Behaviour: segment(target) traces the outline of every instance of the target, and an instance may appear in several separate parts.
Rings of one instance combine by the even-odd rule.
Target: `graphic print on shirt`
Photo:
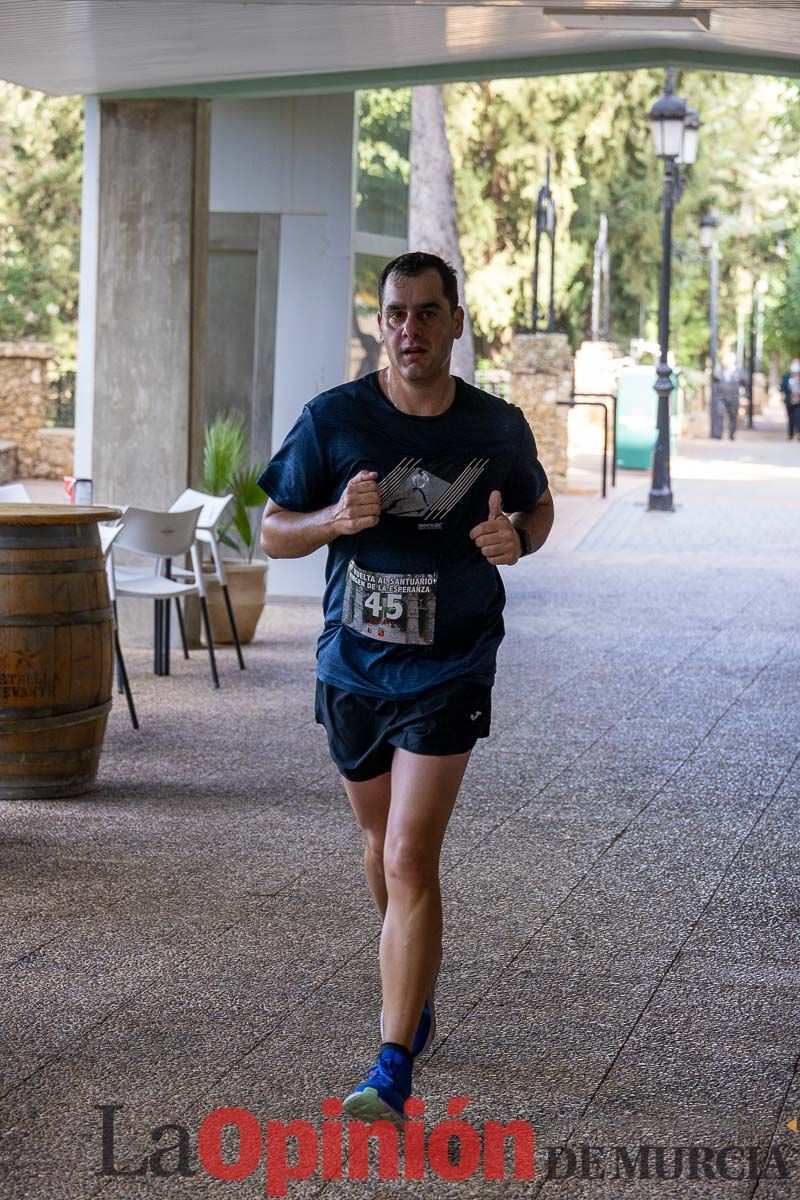
[[[348,564],[343,602],[342,623],[364,636],[387,643],[428,646],[433,644],[436,615],[437,572],[400,573],[364,569],[352,558]],[[379,482],[381,509],[386,514],[417,519],[419,531],[440,530],[446,517],[467,494],[489,464],[489,458],[473,458],[451,479],[446,479],[428,469],[421,458],[405,457]]]
[[[419,529],[438,529],[447,515],[466,494],[484,471],[489,462],[488,458],[473,458],[451,482],[427,470],[422,464],[422,459],[409,457],[402,460],[379,484],[379,491],[382,511],[392,515],[415,518],[420,521]]]
[[[379,641],[413,645],[431,645],[434,637],[437,573],[405,574],[371,571],[360,568],[352,558],[348,564],[341,622],[357,632]]]

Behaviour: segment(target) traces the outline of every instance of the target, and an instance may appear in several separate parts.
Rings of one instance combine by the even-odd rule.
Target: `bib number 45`
[[[381,619],[394,621],[400,619],[403,614],[403,607],[400,595],[395,593],[382,593],[374,590],[364,601],[364,607],[372,613],[376,621]]]

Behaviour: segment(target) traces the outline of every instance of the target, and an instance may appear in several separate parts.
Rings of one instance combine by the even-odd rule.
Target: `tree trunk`
[[[451,366],[452,373],[470,382],[474,379],[475,364],[471,325],[464,295],[464,267],[459,245],[452,161],[446,134],[442,86],[426,85],[413,88],[411,135],[411,164],[409,206],[409,248],[413,251],[423,251],[436,254],[450,262],[458,274],[460,301],[465,312],[464,332],[461,339],[454,342]]]

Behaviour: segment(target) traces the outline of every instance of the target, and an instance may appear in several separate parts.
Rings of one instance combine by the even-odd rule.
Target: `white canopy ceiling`
[[[469,78],[667,64],[704,65],[791,75],[800,74],[800,5],[794,0],[715,0],[555,0],[550,5],[519,0],[444,3],[440,0],[307,0],[302,4],[285,0],[0,0],[0,78],[51,93],[198,95],[259,95]]]

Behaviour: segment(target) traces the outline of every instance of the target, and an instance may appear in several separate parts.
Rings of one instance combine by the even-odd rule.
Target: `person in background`
[[[800,359],[794,358],[791,363],[789,371],[785,373],[781,381],[781,391],[787,411],[788,430],[787,435],[790,441],[796,433],[800,439]]]
[[[716,394],[727,415],[729,435],[730,440],[734,439],[737,426],[738,413],[740,398],[740,390],[745,384],[745,377],[743,372],[739,369],[735,352],[729,350],[723,354],[721,363],[716,366],[714,372],[714,385],[716,389]]]

